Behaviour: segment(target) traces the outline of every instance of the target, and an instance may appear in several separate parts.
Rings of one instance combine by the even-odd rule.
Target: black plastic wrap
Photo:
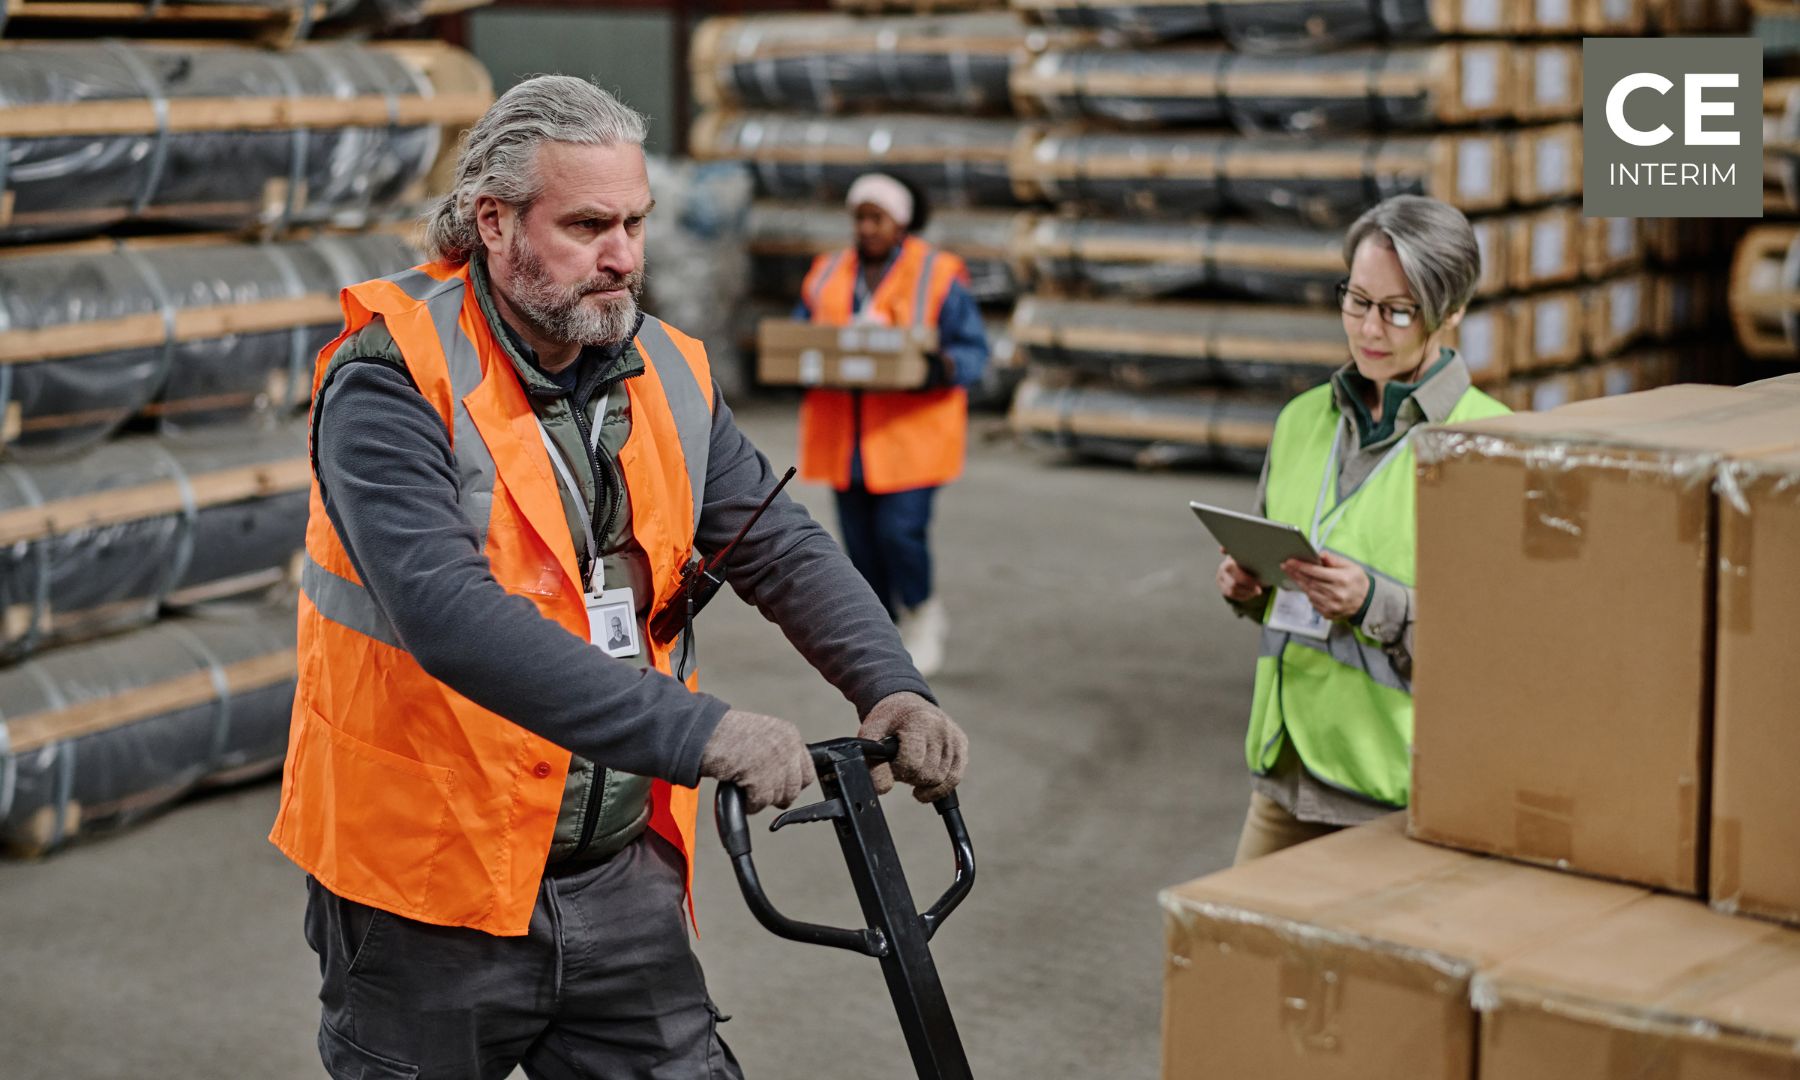
[[[1329,307],[1335,303],[1335,287],[1344,278],[1343,229],[1224,221],[1153,221],[1041,216],[1018,230],[1013,257],[1035,289],[1075,295],[1135,299],[1168,298],[1240,298]],[[1471,221],[1482,255],[1482,276],[1475,293],[1480,297],[1505,291],[1507,245],[1518,217],[1502,215]]]
[[[8,46],[0,63],[0,107],[33,107],[51,119],[39,130],[8,126],[6,108],[0,113],[0,241],[34,240],[99,232],[132,220],[220,228],[361,220],[415,200],[439,153],[443,133],[437,123],[352,125],[347,103],[343,121],[310,106],[306,127],[205,130],[221,106],[244,110],[262,101],[277,109],[288,99],[370,99],[386,103],[385,114],[436,92],[429,78],[397,51],[354,45],[310,45],[283,52],[244,47],[106,43],[24,43]],[[65,130],[57,118],[82,115],[83,133],[39,134]],[[182,108],[189,99],[209,99],[205,108]]]
[[[420,257],[398,233],[328,235],[284,243],[85,244],[57,250],[0,256],[0,411],[14,429],[8,453],[28,460],[67,456],[103,441],[136,414],[150,414],[166,429],[197,426],[243,416],[262,408],[291,409],[307,400],[314,356],[342,327],[337,295],[344,285],[395,272],[418,262]],[[273,324],[274,329],[241,331],[234,327]],[[46,331],[62,334],[58,342],[46,345]]]
[[[291,560],[303,544],[310,483],[303,423],[274,428],[257,425],[178,438],[135,437],[106,444],[74,462],[0,466],[0,659],[13,659],[50,646],[145,625],[169,606],[268,590],[285,582]]]
[[[1137,392],[1115,387],[1080,384],[1039,373],[1027,376],[1018,389],[1009,418],[1014,431],[1027,438],[1083,457],[1149,468],[1223,468],[1251,471],[1260,468],[1278,415],[1288,398],[1259,392]]]
[[[1008,80],[1016,51],[1040,49],[1052,36],[1048,30],[1029,27],[1009,12],[953,15],[860,18],[842,14],[780,14],[709,19],[695,35],[690,62],[703,101],[708,105],[818,112],[915,110],[960,113],[1004,113],[1010,111]]]
[[[1513,61],[1507,47],[1493,42],[1355,49],[1319,56],[1276,58],[1247,55],[1216,46],[1134,51],[1092,48],[1050,51],[1020,66],[1012,81],[1019,109],[1058,120],[1089,119],[1145,127],[1215,126],[1230,123],[1248,132],[1287,131],[1309,134],[1438,128],[1505,118],[1512,110]]]
[[[815,202],[786,203],[760,200],[752,206],[749,221],[749,247],[754,264],[756,288],[760,295],[797,300],[807,271],[816,255],[845,248],[853,241],[849,214]],[[1011,248],[1015,230],[1021,227],[1019,215],[1009,211],[953,208],[932,214],[922,237],[964,259],[969,269],[971,295],[981,304],[1011,303],[1021,287],[1011,263]]]
[[[743,160],[753,167],[761,196],[780,199],[809,199],[829,203],[841,200],[857,177],[873,169],[895,175],[924,188],[935,206],[1008,206],[1017,202],[1009,173],[1009,159],[1022,126],[1014,120],[909,115],[823,118],[765,113],[740,114],[708,112],[695,123],[690,139],[692,153],[702,159]]]
[[[1173,40],[1209,34],[1223,34],[1239,51],[1274,53],[1319,52],[1363,42],[1419,40],[1458,35],[1493,35],[1534,32],[1516,17],[1514,6],[1499,0],[1268,0],[1240,3],[1116,3],[1111,0],[1013,0],[1013,7],[1049,25],[1109,31],[1141,43]],[[1549,33],[1578,31],[1570,10],[1568,26],[1547,26]]]
[[[1043,132],[1033,143],[1022,140],[1012,168],[1018,193],[1090,212],[1159,217],[1209,217],[1240,213],[1266,219],[1324,226],[1346,226],[1371,205],[1398,193],[1430,195],[1470,212],[1506,206],[1511,178],[1508,141],[1499,135],[1480,134],[1319,139],[1290,136],[1248,137],[1236,134],[1179,134],[1104,132],[1058,129]]]
[[[283,606],[232,606],[176,619],[123,636],[57,650],[0,671],[0,845],[14,852],[35,855],[127,825],[201,787],[266,773],[278,768],[285,751],[294,691],[295,614]]]
[[[1013,337],[1032,365],[1104,378],[1122,387],[1142,390],[1191,386],[1224,386],[1254,388],[1291,393],[1323,382],[1349,359],[1341,315],[1335,310],[1264,304],[1196,303],[1132,303],[1072,300],[1032,296],[1019,301],[1012,322]]]

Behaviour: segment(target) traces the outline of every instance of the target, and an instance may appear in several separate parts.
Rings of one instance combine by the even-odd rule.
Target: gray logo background
[[[1756,38],[1688,37],[1680,38],[1586,38],[1583,43],[1583,214],[1590,216],[1643,217],[1758,217],[1762,216],[1762,45]],[[1690,146],[1685,144],[1685,75],[1691,73],[1737,73],[1740,84],[1734,88],[1708,87],[1704,92],[1705,101],[1733,104],[1733,114],[1703,117],[1707,131],[1739,131],[1738,146]],[[1666,123],[1674,134],[1658,146],[1638,147],[1617,138],[1606,120],[1606,98],[1618,80],[1635,72],[1655,72],[1675,84],[1665,95],[1644,87],[1628,95],[1624,116],[1635,127],[1646,132]],[[1679,186],[1614,184],[1609,175],[1613,164],[1639,165],[1665,163],[1701,165],[1709,175],[1714,164],[1722,171],[1736,165],[1733,184]]]

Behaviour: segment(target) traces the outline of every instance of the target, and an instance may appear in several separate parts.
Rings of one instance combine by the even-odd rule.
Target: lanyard
[[[1418,426],[1411,429],[1387,451],[1368,475],[1327,513],[1325,507],[1328,494],[1337,484],[1338,447],[1345,442],[1349,431],[1348,418],[1340,415],[1328,456],[1316,501],[1309,536],[1315,548],[1321,550],[1343,517],[1351,498],[1372,481],[1405,450]]]
[[[534,417],[553,466],[570,493],[580,520],[590,562],[590,587],[596,592],[604,591],[604,571],[594,535],[594,526],[584,496],[568,465],[541,420],[534,412]],[[610,391],[599,399],[590,439],[590,455],[597,452]]]

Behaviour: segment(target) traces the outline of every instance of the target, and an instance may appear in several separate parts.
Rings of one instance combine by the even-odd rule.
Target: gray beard
[[[515,233],[509,254],[513,272],[506,293],[513,307],[537,334],[550,341],[583,346],[610,346],[626,340],[636,328],[645,270],[643,264],[623,279],[597,275],[567,287],[552,282],[535,252],[526,242],[522,231]],[[587,302],[589,295],[621,286],[628,288],[627,296],[602,303],[598,308]]]

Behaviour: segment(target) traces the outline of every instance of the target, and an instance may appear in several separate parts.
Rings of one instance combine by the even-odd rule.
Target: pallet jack
[[[919,1080],[973,1080],[971,1072],[928,942],[972,889],[975,873],[974,855],[954,792],[932,803],[944,821],[955,853],[955,874],[947,891],[923,915],[917,911],[870,775],[872,766],[894,759],[899,740],[842,738],[809,745],[825,799],[780,814],[770,826],[771,833],[789,825],[830,820],[834,825],[867,925],[858,930],[795,921],[778,912],[764,891],[752,860],[750,832],[742,792],[735,784],[719,783],[715,803],[716,823],[748,906],[761,924],[780,937],[804,943],[840,948],[879,959]]]

